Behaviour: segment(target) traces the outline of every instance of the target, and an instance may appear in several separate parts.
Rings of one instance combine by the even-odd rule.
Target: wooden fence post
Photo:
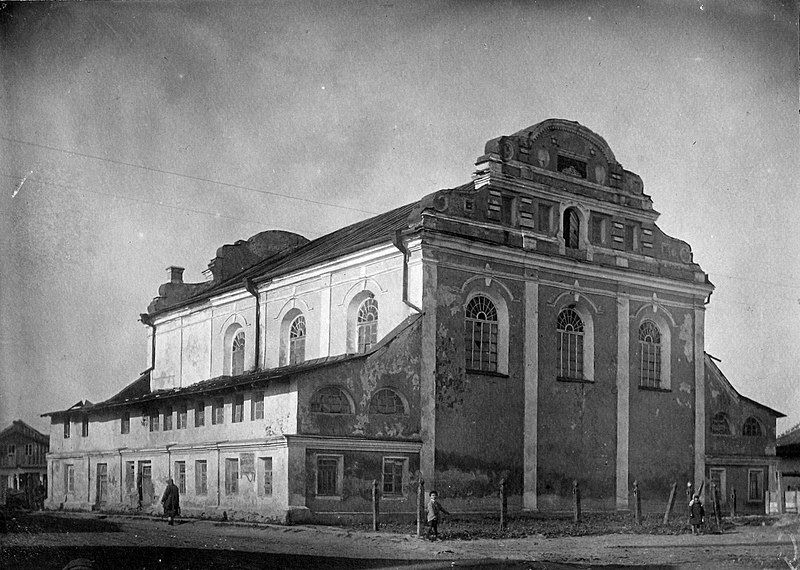
[[[504,477],[500,482],[500,488],[499,486],[500,494],[501,509],[500,512],[500,526],[501,530],[505,530],[507,526],[507,500],[505,484],[507,484]]]
[[[378,484],[376,480],[373,480],[372,485],[372,503],[373,525],[373,531],[378,531],[379,525],[379,501]]]
[[[672,487],[670,493],[666,510],[664,516],[662,525],[666,525],[669,523],[669,519],[674,506],[674,505],[678,483],[674,482]]]
[[[737,496],[736,489],[732,487],[730,498],[730,502],[731,518],[737,517],[736,516],[736,506]]]
[[[635,507],[635,520],[636,524],[641,525],[642,512],[641,511],[641,500],[639,486],[638,481],[634,481],[633,485],[634,489],[633,491],[634,495]]]
[[[577,480],[573,480],[573,499],[574,523],[581,523],[581,498],[579,485]]]
[[[418,486],[417,501],[417,538],[422,538],[423,528],[424,523],[423,521],[425,501],[424,495],[425,491],[425,486],[424,481],[420,475]]]

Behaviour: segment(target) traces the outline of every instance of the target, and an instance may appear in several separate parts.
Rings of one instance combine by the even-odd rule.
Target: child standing
[[[692,534],[702,534],[702,526],[704,522],[704,516],[705,514],[703,505],[698,494],[695,494],[689,504],[689,522],[692,527]]]
[[[437,501],[438,495],[436,491],[431,491],[429,495],[430,497],[427,507],[428,538],[435,540],[438,536],[438,524],[441,512],[448,515],[451,514]]]

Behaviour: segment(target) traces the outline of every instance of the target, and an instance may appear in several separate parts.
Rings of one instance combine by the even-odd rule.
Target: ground
[[[380,532],[324,526],[282,526],[224,523],[207,520],[183,520],[171,527],[162,519],[89,513],[34,513],[19,511],[8,514],[7,532],[0,535],[0,568],[62,568],[73,559],[82,557],[94,560],[97,568],[381,568],[404,567],[429,568],[471,567],[548,569],[608,567],[691,568],[796,568],[793,537],[800,534],[800,521],[794,514],[756,524],[729,525],[723,534],[598,534],[579,536],[557,536],[564,533],[530,534],[522,538],[452,538],[462,523],[451,520],[451,534],[436,542],[414,538],[411,525],[391,525]]]

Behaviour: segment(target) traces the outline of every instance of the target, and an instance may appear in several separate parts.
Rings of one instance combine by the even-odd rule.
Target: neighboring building
[[[706,377],[706,475],[719,489],[721,503],[726,513],[730,511],[731,493],[736,490],[736,513],[765,513],[765,492],[777,488],[778,474],[778,458],[776,454],[776,420],[786,415],[741,395],[736,391],[715,363],[720,361],[707,353],[705,357]]]
[[[779,461],[778,468],[780,487],[784,492],[786,510],[800,512],[800,423],[788,430],[777,438],[776,445],[776,453]]]
[[[581,483],[584,504],[591,508],[628,509],[634,479],[655,508],[662,509],[674,481],[701,480],[706,476],[706,368],[704,354],[704,311],[713,288],[686,243],[665,235],[654,222],[658,217],[638,175],[622,168],[604,139],[576,122],[550,119],[517,133],[488,141],[471,181],[310,241],[290,232],[270,231],[219,249],[209,266],[209,282],[186,284],[176,266],[141,320],[149,327],[150,369],[110,400],[51,413],[53,446],[50,458],[51,507],[77,508],[151,506],[170,476],[179,484],[184,512],[300,519],[305,517],[368,511],[372,480],[380,482],[383,511],[413,512],[416,481],[420,474],[447,499],[448,508],[468,510],[495,508],[498,482],[505,477],[512,508],[551,510],[570,506],[573,479]]]
[[[36,486],[40,481],[47,485],[47,455],[49,447],[49,437],[33,428],[21,420],[14,420],[12,424],[0,432],[0,486],[4,493],[6,489],[21,490],[29,490]]]

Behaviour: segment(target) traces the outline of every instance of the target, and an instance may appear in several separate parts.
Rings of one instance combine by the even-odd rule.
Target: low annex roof
[[[74,412],[87,413],[137,404],[158,401],[191,395],[205,394],[242,387],[254,386],[276,380],[285,381],[300,373],[316,370],[340,363],[369,357],[383,349],[421,318],[422,313],[417,313],[406,318],[371,349],[363,353],[354,353],[325,357],[276,368],[251,372],[235,376],[221,376],[199,382],[187,387],[150,391],[150,370],[144,372],[138,379],[110,398],[100,403],[45,413],[42,417],[48,416],[57,417],[67,415]]]
[[[49,443],[49,436],[42,433],[21,420],[14,420],[11,425],[1,431],[0,432],[0,440],[12,434],[16,433],[42,443]]]
[[[721,362],[719,359],[706,352],[704,352],[706,366],[712,370],[719,379],[720,379],[736,398],[747,402],[760,408],[765,410],[778,418],[786,417],[787,415],[752,399],[742,395],[736,390],[724,374],[716,364],[716,362]]]

